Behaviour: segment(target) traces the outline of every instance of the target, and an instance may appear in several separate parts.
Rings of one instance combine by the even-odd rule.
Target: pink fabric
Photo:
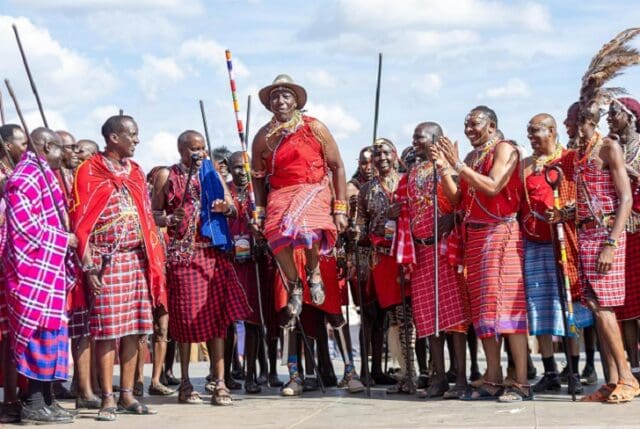
[[[7,299],[9,314],[9,325],[13,335],[15,356],[19,358],[37,329],[56,330],[60,328],[64,317],[66,288],[68,284],[65,258],[67,253],[68,237],[65,227],[60,221],[56,205],[57,201],[61,212],[66,214],[63,196],[55,176],[43,159],[44,174],[40,171],[34,154],[29,152],[24,155],[7,184],[5,192],[8,242],[3,256],[7,281]],[[52,192],[47,190],[47,181]]]

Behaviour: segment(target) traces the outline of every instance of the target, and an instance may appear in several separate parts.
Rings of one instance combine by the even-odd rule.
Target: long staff
[[[258,214],[256,209],[255,196],[251,174],[248,151],[247,138],[241,118],[236,84],[233,71],[232,55],[230,50],[226,49],[225,54],[233,105],[238,134],[240,141],[243,158],[243,164],[247,180],[247,191],[249,198],[249,206],[251,221],[256,225],[258,221]],[[262,333],[263,345],[265,356],[268,356],[267,336],[266,325],[264,321],[264,312],[262,306],[262,297],[260,277],[258,264],[256,262],[256,272],[258,303]],[[298,324],[308,351],[313,359],[313,355],[308,345],[308,341],[299,318],[297,318]],[[247,123],[250,117],[250,97],[248,101]],[[314,364],[317,374],[317,366],[314,360]],[[273,260],[277,262],[273,253],[272,256]],[[278,264],[278,269],[281,275],[280,269]],[[283,282],[285,288],[287,283]],[[324,387],[321,385],[324,393]],[[318,374],[318,379],[321,381]]]
[[[3,100],[2,92],[0,90],[0,120],[2,125],[4,125],[6,124],[4,107]]]
[[[44,112],[40,97],[27,60],[21,41],[16,24],[12,24],[12,26],[18,46],[22,59],[30,84],[33,93],[35,97],[42,120],[45,127],[49,128]]]
[[[556,230],[555,234],[552,232],[554,252],[558,281],[558,289],[561,305],[563,326],[565,335],[562,338],[564,348],[569,358],[567,360],[570,377],[573,377],[574,370],[568,345],[568,340],[570,335],[577,336],[577,330],[575,325],[571,293],[570,282],[567,267],[568,261],[565,240],[564,224],[561,219],[556,225]],[[559,190],[559,186],[563,178],[562,171],[559,166],[549,166],[545,172],[545,179],[551,187],[553,191],[554,205],[555,210],[561,210],[561,205]],[[551,171],[555,171],[557,175],[555,180],[550,176]],[[571,392],[573,401],[576,400],[575,388]]]
[[[27,125],[18,102],[12,87],[8,79],[5,79],[5,83],[7,87],[9,94],[12,99],[21,124],[26,135],[28,148],[34,153],[37,165],[44,177],[47,177],[44,166],[32,141],[30,135]],[[54,199],[54,195],[49,181],[45,181],[48,190],[56,208],[56,212],[60,222],[68,232],[69,227],[66,216],[59,205]]]
[[[202,118],[205,135],[207,151],[209,158],[213,163],[213,158],[210,139],[209,135],[208,124],[207,118],[205,113],[204,104],[203,100],[199,100],[199,104]]]
[[[434,320],[435,336],[439,337],[439,276],[439,233],[438,228],[439,214],[438,191],[437,193],[438,179],[438,174],[435,160],[433,160],[433,182],[432,199],[434,210],[433,218],[434,224],[434,247],[433,251],[434,255],[434,295],[435,299],[434,304]],[[435,148],[436,143],[435,139],[435,135],[432,135],[432,144]]]

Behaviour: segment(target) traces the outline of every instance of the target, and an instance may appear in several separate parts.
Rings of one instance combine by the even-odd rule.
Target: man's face
[[[45,155],[48,163],[52,170],[57,170],[61,168],[63,161],[64,153],[63,144],[61,141],[60,136],[56,133],[48,133],[45,137]]]
[[[578,134],[578,108],[570,108],[567,113],[567,117],[564,121],[565,128],[569,139],[575,139]]]
[[[127,119],[128,120],[123,121],[121,130],[115,134],[117,143],[116,150],[122,158],[129,158],[134,156],[135,148],[139,144],[138,127],[135,121]]]
[[[244,165],[243,160],[241,156],[234,156],[230,158],[231,166],[231,172],[233,183],[238,187],[243,187],[248,184],[248,179]]]
[[[181,162],[190,169],[193,161],[191,156],[196,155],[198,158],[194,165],[196,169],[200,167],[202,161],[206,156],[206,147],[204,138],[197,134],[191,133],[186,136],[186,140],[179,150],[181,157]]]
[[[607,121],[609,126],[610,132],[614,134],[620,134],[625,130],[629,123],[629,116],[623,109],[621,105],[616,102],[612,102],[610,105],[607,117]]]
[[[80,142],[78,145],[78,151],[77,156],[80,161],[85,161],[91,158],[96,153],[95,151],[95,147],[93,144],[89,143],[84,143]]]
[[[68,169],[74,170],[79,164],[80,160],[78,157],[79,149],[77,144],[74,138],[70,134],[64,133],[59,134],[60,140],[63,145],[63,166]]]
[[[218,167],[218,171],[223,178],[227,178],[229,174],[229,170],[228,161],[225,159],[219,159],[217,162]]]
[[[27,137],[22,129],[14,129],[14,132],[12,138],[6,142],[9,154],[14,162],[15,163],[19,162],[22,156],[27,150]]]
[[[473,146],[478,146],[487,143],[495,131],[495,125],[487,116],[487,115],[480,111],[473,111],[466,117],[464,125],[465,129],[465,134]]]
[[[378,144],[374,145],[373,154],[373,163],[380,175],[385,175],[395,168],[396,154],[392,147],[387,144]]]
[[[371,180],[373,176],[372,152],[368,150],[361,153],[359,159],[359,165],[358,167],[360,175],[367,181]]]
[[[412,141],[412,145],[414,149],[416,156],[424,160],[429,159],[433,159],[432,153],[436,148],[433,143],[434,139],[434,135],[429,131],[427,127],[422,127],[418,126],[414,131]]]
[[[270,109],[279,121],[284,122],[290,120],[297,106],[297,101],[294,93],[287,89],[277,89],[272,91],[269,97]]]
[[[534,154],[538,156],[551,154],[555,148],[556,144],[556,133],[553,127],[542,121],[532,121],[528,123],[527,132],[528,138],[530,141]]]

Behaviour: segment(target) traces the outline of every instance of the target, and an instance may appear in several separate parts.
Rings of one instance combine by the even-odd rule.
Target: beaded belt
[[[596,219],[598,218],[591,217],[584,219],[579,222],[578,228],[582,230],[598,228],[603,226],[607,228],[612,228],[615,223],[616,218],[612,215],[605,215],[602,220]]]
[[[373,251],[379,253],[389,256],[392,254],[392,250],[391,247],[379,246],[372,246]]]

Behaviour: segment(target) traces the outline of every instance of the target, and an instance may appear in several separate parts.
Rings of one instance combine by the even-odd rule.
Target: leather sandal
[[[603,403],[608,401],[609,397],[616,387],[616,384],[603,384],[600,388],[588,395],[583,396],[580,400],[580,402],[596,402]]]
[[[635,378],[631,381],[620,380],[614,389],[611,393],[606,401],[608,403],[614,403],[616,404],[629,402],[635,398],[640,392],[640,388],[638,383]]]
[[[229,389],[223,384],[218,384],[215,389],[213,395],[211,399],[211,404],[218,406],[228,406],[232,405],[232,398]]]
[[[313,303],[318,306],[323,304],[325,300],[325,295],[324,284],[322,280],[319,265],[319,261],[318,264],[315,268],[311,268],[305,267],[307,282],[309,286],[310,292],[312,299]],[[313,281],[312,279],[316,276],[320,278],[320,281]]]
[[[534,394],[531,385],[519,384],[515,382],[508,386],[505,390],[503,394],[498,397],[498,402],[505,403],[509,403],[527,401],[534,399]]]
[[[195,405],[199,405],[203,403],[203,402],[198,392],[194,391],[193,385],[188,381],[184,381],[180,386],[178,396],[178,403],[183,404]]]

